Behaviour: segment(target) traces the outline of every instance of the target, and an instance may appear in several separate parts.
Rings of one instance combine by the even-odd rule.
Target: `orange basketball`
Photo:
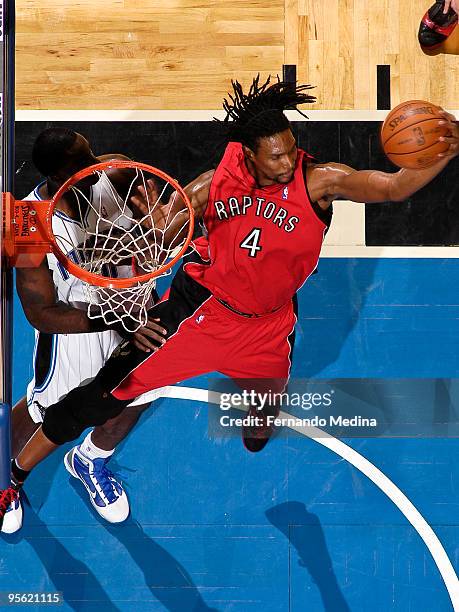
[[[447,151],[449,144],[439,141],[439,137],[448,135],[448,127],[438,123],[445,119],[440,114],[441,108],[427,101],[414,100],[400,104],[391,111],[383,123],[381,130],[381,140],[384,151],[388,158],[396,165],[403,168],[422,169],[434,165],[438,160],[437,154]]]

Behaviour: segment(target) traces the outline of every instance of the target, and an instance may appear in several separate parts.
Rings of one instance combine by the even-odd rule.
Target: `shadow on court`
[[[269,508],[265,513],[269,521],[287,537],[291,545],[297,552],[299,565],[306,568],[319,590],[323,603],[325,612],[350,612],[350,609],[341,591],[335,575],[331,558],[320,522],[316,515],[308,512],[304,504],[300,502],[291,501]]]
[[[165,608],[171,612],[218,612],[215,608],[208,607],[199,592],[190,575],[182,564],[146,534],[139,523],[130,517],[122,525],[111,525],[99,517],[91,506],[87,493],[81,484],[72,478],[70,485],[86,506],[90,507],[95,518],[107,531],[114,538],[123,546],[144,576],[145,583],[152,594]],[[121,472],[117,466],[112,465],[117,473]]]
[[[50,494],[55,485],[54,482],[59,468],[62,464],[64,454],[72,445],[65,445],[57,450],[35,467],[25,483],[24,488],[25,493],[28,497],[29,503],[24,512],[24,524],[34,526],[34,521],[37,517],[39,524],[43,524],[38,517],[37,513],[47,502]],[[34,511],[30,508],[30,504],[36,510]]]
[[[99,581],[94,574],[84,562],[74,557],[57,537],[53,535],[46,525],[23,496],[24,509],[26,518],[23,528],[15,534],[8,535],[2,534],[2,539],[8,544],[18,545],[25,542],[33,549],[41,564],[40,571],[42,575],[40,590],[50,592],[54,585],[54,590],[61,593],[66,604],[73,610],[77,612],[88,609],[88,604],[95,604],[106,612],[116,612],[121,609],[113,604]],[[24,584],[20,587],[16,584],[14,589],[26,591],[30,588],[25,571],[24,576]]]
[[[347,340],[357,326],[365,331],[365,322],[361,316],[374,285],[375,271],[379,263],[377,259],[333,259],[320,259],[317,274],[313,275],[299,292],[299,312],[293,361],[292,376],[299,378],[323,377],[323,371],[327,369],[326,377],[333,377],[333,364],[338,361]],[[353,350],[353,357],[363,367],[370,347],[368,337],[362,333],[357,337]],[[339,371],[342,377],[342,363]]]

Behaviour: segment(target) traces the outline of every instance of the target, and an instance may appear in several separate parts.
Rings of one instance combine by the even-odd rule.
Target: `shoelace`
[[[89,473],[92,477],[93,475],[101,487],[102,492],[110,503],[114,502],[119,496],[115,491],[116,487],[113,473],[104,465],[101,469],[95,470]]]
[[[0,522],[2,522],[5,515],[10,504],[18,498],[18,492],[14,487],[10,487],[5,489],[0,492]]]

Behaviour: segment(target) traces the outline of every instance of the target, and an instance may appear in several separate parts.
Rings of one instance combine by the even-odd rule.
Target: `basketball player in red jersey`
[[[290,371],[290,343],[296,319],[292,297],[316,267],[333,199],[344,199],[359,202],[403,201],[433,179],[459,151],[459,130],[452,115],[444,113],[444,123],[449,127],[449,136],[442,139],[449,144],[448,152],[438,155],[438,162],[428,169],[416,170],[403,169],[391,174],[373,170],[359,171],[338,163],[317,164],[307,153],[298,149],[287,118],[283,111],[315,99],[304,92],[310,87],[281,82],[260,84],[257,77],[246,95],[238,83],[234,83],[234,95],[223,104],[227,114],[230,142],[217,169],[204,173],[186,188],[197,217],[202,218],[208,233],[207,263],[185,261],[173,280],[169,298],[154,307],[152,313],[167,330],[168,342],[150,356],[127,344],[114,354],[90,384],[73,390],[64,399],[48,408],[43,423],[17,458],[16,480],[25,479],[30,469],[59,445],[77,438],[87,426],[100,424],[121,413],[133,398],[148,390],[216,370],[237,380],[250,379],[258,381],[259,388],[277,390],[285,385]],[[266,444],[270,431],[262,422],[263,438],[255,428],[244,431],[246,447],[257,452]],[[140,188],[138,206],[142,205],[145,195]]]

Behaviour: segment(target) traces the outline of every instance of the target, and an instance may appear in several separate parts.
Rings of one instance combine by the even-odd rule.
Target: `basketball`
[[[420,100],[413,100],[401,104],[394,108],[385,119],[381,129],[381,141],[386,156],[396,165],[402,168],[421,169],[430,167],[438,161],[438,154],[448,150],[449,144],[439,140],[440,137],[448,135],[448,126],[438,124],[446,119],[439,113],[443,109],[429,102]]]

